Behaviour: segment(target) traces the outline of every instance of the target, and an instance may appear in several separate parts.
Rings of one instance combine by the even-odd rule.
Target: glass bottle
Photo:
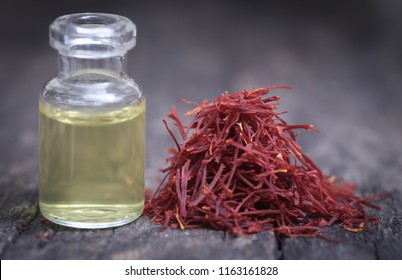
[[[118,15],[94,13],[85,13],[61,16],[50,25],[50,45],[59,52],[59,69],[58,76],[46,83],[39,99],[40,125],[39,123],[40,165],[39,205],[44,217],[57,224],[79,228],[102,228],[118,226],[131,222],[142,213],[144,204],[145,102],[145,98],[139,85],[127,76],[127,51],[136,45],[136,26],[128,19]]]

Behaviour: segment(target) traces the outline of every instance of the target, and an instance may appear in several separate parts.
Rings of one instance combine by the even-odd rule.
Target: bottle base
[[[142,214],[143,208],[143,204],[136,206],[129,206],[93,205],[87,206],[89,205],[59,205],[61,204],[52,205],[40,203],[40,210],[43,216],[50,221],[56,224],[69,227],[87,229],[97,229],[121,226],[129,223],[137,219]]]

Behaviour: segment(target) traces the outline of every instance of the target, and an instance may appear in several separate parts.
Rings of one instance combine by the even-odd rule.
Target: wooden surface
[[[385,12],[393,10],[382,7],[382,14],[377,14],[368,7],[352,6],[349,12],[338,9],[312,12],[307,7],[299,13],[293,13],[285,7],[273,7],[232,5],[229,9],[224,3],[192,6],[162,6],[158,9],[138,4],[103,7],[103,11],[123,14],[135,20],[139,30],[138,45],[130,54],[130,74],[141,83],[147,98],[147,160],[146,181],[147,187],[156,188],[161,177],[157,170],[163,167],[167,149],[172,143],[162,124],[162,120],[173,104],[178,106],[180,113],[192,108],[179,104],[178,97],[199,101],[217,96],[221,91],[284,84],[292,86],[293,90],[275,92],[283,97],[282,108],[290,111],[286,117],[289,123],[313,123],[322,134],[303,133],[299,139],[305,152],[313,158],[325,173],[343,177],[358,183],[358,194],[389,193],[390,199],[375,202],[381,207],[381,211],[367,210],[381,219],[381,225],[371,226],[372,232],[349,233],[334,226],[327,230],[327,236],[343,241],[338,245],[320,239],[292,238],[278,241],[270,231],[245,237],[230,237],[221,232],[204,229],[183,231],[170,229],[162,232],[146,218],[142,217],[129,225],[106,230],[76,230],[44,222],[38,209],[37,134],[37,98],[43,83],[56,74],[57,54],[47,46],[46,32],[49,21],[61,14],[72,12],[66,5],[46,13],[32,31],[38,40],[27,48],[27,41],[8,38],[0,53],[0,259],[402,259],[402,114],[400,108],[402,104],[402,44],[391,25],[392,21]],[[21,11],[28,18],[34,11]],[[89,5],[80,10],[92,10]],[[359,22],[355,18],[356,13],[360,15]],[[12,32],[22,31],[17,27]],[[12,12],[7,18],[12,20]]]

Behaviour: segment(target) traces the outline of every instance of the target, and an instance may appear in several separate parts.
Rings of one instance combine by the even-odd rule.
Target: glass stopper
[[[63,55],[86,58],[105,57],[124,55],[127,51],[135,46],[136,42],[136,26],[132,21],[125,17],[117,15],[100,13],[81,13],[63,16],[56,19],[50,26],[50,45],[57,50]]]

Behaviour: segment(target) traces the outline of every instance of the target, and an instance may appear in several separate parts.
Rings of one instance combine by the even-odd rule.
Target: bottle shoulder
[[[44,86],[40,96],[40,101],[46,105],[69,109],[108,108],[112,109],[121,108],[134,105],[142,101],[144,98],[140,85],[135,81],[129,77],[119,78],[103,76],[101,77],[92,76],[85,78],[74,78],[64,79],[56,77],[48,81]]]

